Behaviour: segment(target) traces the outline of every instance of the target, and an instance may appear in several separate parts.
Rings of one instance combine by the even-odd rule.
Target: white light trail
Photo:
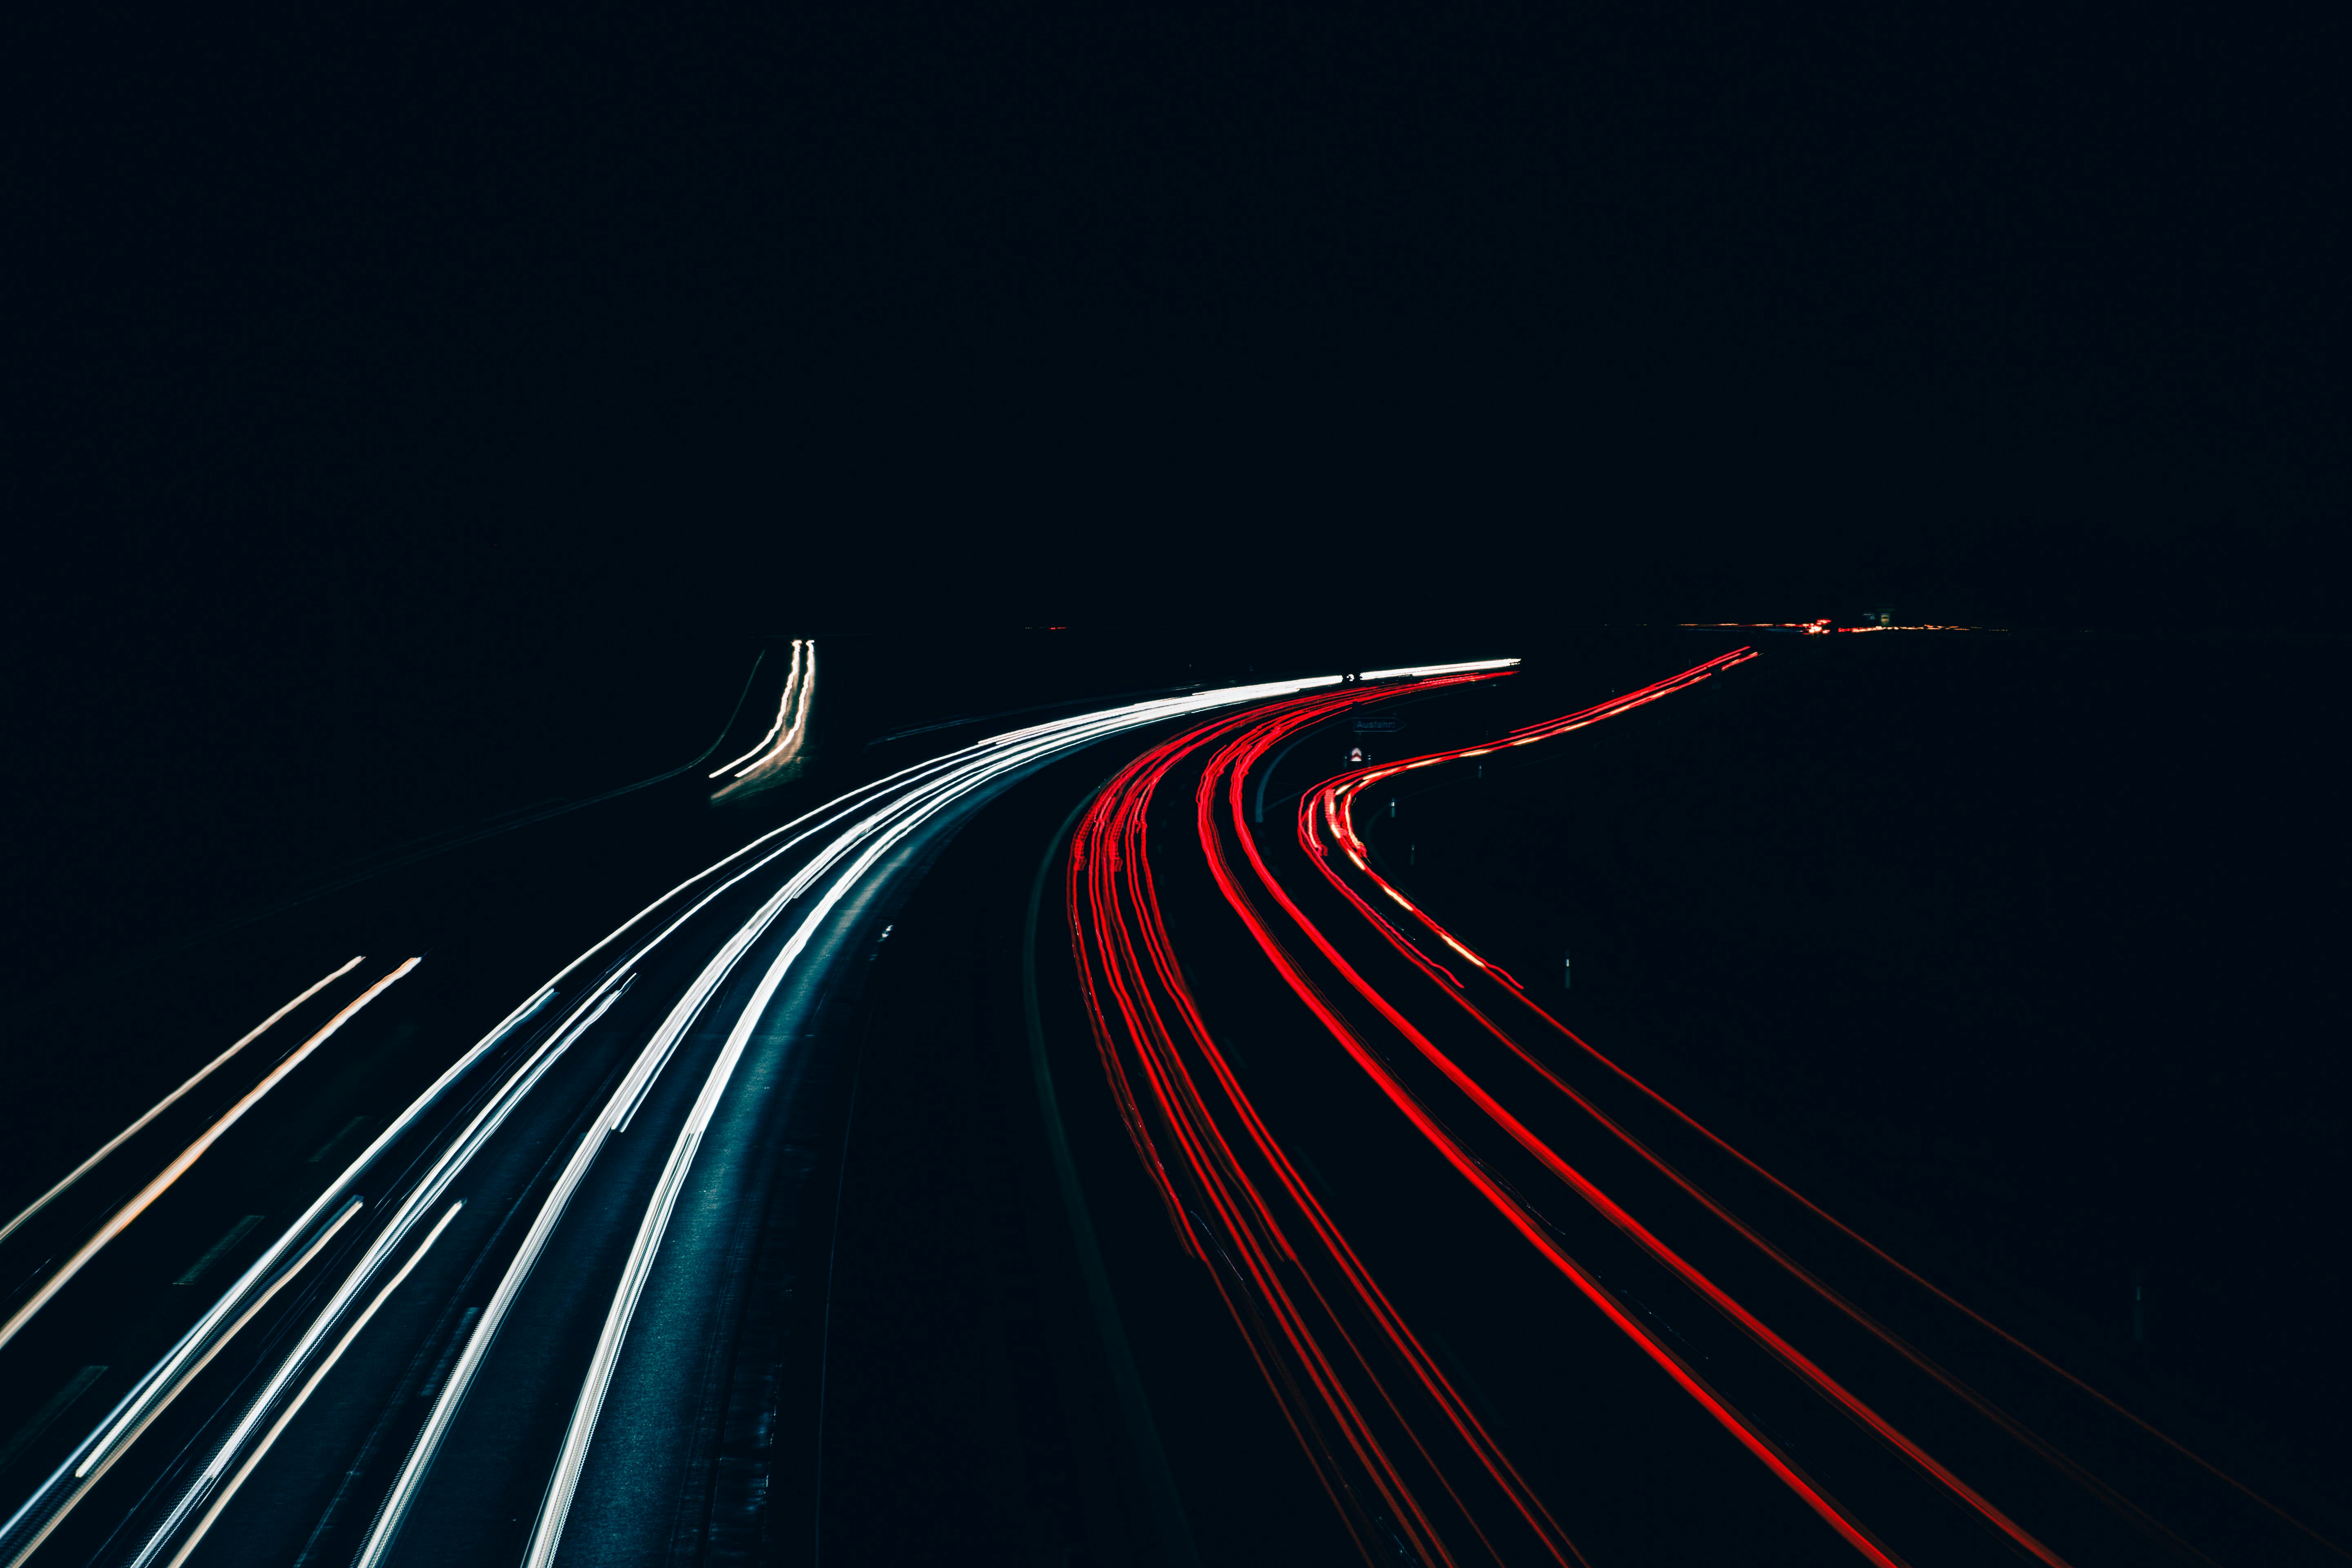
[[[473,1046],[402,1112],[188,1332],[0,1529],[0,1551],[30,1534],[2,1568],[16,1568],[152,1422],[261,1304],[257,1300],[228,1331],[207,1342],[219,1325],[321,1212],[481,1058],[555,999],[555,985],[645,921],[749,857],[758,856],[713,886],[629,955],[634,963],[677,931],[713,900],[845,814],[839,809],[893,784],[936,770],[936,762],[912,765],[780,826],[657,899],[576,960]],[[576,1022],[560,1031],[532,1054],[443,1153],[351,1279],[362,1281],[415,1223],[415,1214],[446,1188],[561,1056],[618,998],[610,977],[574,1004]],[[317,1318],[305,1347],[324,1331],[351,1292],[347,1288]],[[774,840],[828,813],[834,816],[779,845]],[[338,1228],[358,1207],[354,1201],[329,1229]],[[60,1501],[56,1495],[69,1478],[76,1483]],[[620,973],[625,965],[611,964],[607,974]]]
[[[392,1122],[200,1318],[0,1527],[0,1551],[10,1553],[2,1568],[17,1568],[214,1356],[362,1205],[351,1198],[324,1229],[302,1244],[295,1260],[265,1289],[262,1283],[366,1168],[482,1057],[545,1006],[555,995],[551,985],[527,1000],[447,1068]]]
[[[203,1342],[202,1352],[166,1380],[158,1381],[160,1367],[146,1377],[108,1418],[110,1423],[122,1417],[107,1444],[99,1447],[76,1469],[75,1461],[89,1447],[87,1439],[0,1531],[0,1542],[9,1541],[34,1509],[70,1472],[76,1483],[66,1500],[14,1545],[5,1568],[19,1568],[130,1446],[194,1378],[362,1207],[360,1201],[353,1198],[226,1328]],[[195,1331],[182,1344],[195,1342]]]
[[[603,1015],[627,987],[627,982],[604,993],[596,1007],[539,1047],[443,1154],[351,1270],[326,1306],[314,1319],[228,1436],[217,1447],[208,1476],[219,1474],[249,1439],[270,1407],[345,1309],[444,1192],[467,1160],[488,1139],[545,1073]],[[192,1488],[134,1562],[133,1568],[144,1568],[167,1542],[173,1531],[202,1498],[203,1487]]]
[[[789,670],[775,723],[760,742],[745,753],[708,774],[709,778],[715,779],[757,756],[772,743],[785,727],[800,677],[803,644],[802,639],[793,639]],[[814,642],[809,645],[813,662]]]
[[[553,1552],[568,1507],[577,1473],[638,1290],[696,1142],[754,1025],[814,925],[888,849],[939,811],[986,783],[1062,752],[1130,729],[1195,712],[1339,683],[1336,676],[1184,694],[1060,720],[993,737],[865,786],[755,842],[760,844],[814,818],[824,817],[793,844],[866,810],[776,893],[724,944],[656,1030],[559,1178],[453,1370],[355,1561],[355,1568],[373,1568],[383,1560],[504,1319],[576,1189],[613,1131],[633,1113],[646,1084],[727,974],[789,905],[866,846],[793,935],[737,1023],[672,1156],[637,1240],[643,1256],[617,1292],[589,1385],[583,1388],[550,1495],[534,1532],[534,1552]]]
[[[740,779],[754,772],[773,766],[796,753],[804,737],[816,675],[816,649],[813,641],[806,646],[807,662],[800,676],[796,711],[772,751],[751,764],[738,771],[734,776]],[[795,694],[787,692],[787,707],[795,703]]]
[[[371,1301],[228,1480],[221,1487],[208,1508],[166,1568],[178,1568],[199,1544],[221,1513],[285,1429],[387,1299],[407,1278],[465,1205],[462,1200],[453,1203],[403,1266]],[[200,1488],[215,1482],[224,1459],[217,1458],[200,1481]],[[158,1534],[159,1539],[176,1524],[176,1516]],[[152,1546],[137,1560],[143,1564],[152,1554]]]
[[[525,1568],[551,1568],[634,1313],[653,1268],[669,1218],[709,1123],[752,1033],[790,970],[826,916],[896,847],[933,816],[982,785],[1055,753],[1127,730],[1181,713],[1339,684],[1338,676],[1200,693],[1058,721],[982,741],[961,755],[971,759],[948,778],[929,784],[852,828],[777,896],[779,906],[864,840],[865,847],[829,886],[786,942],[740,1014],[680,1131],[644,1214],[585,1376],[526,1554]],[[763,910],[716,960],[697,988],[707,993],[734,963],[747,936],[764,930],[772,914]],[[362,1551],[355,1568],[375,1568],[382,1549]],[[398,1528],[388,1506],[383,1521]]]
[[[670,915],[658,931],[602,966],[604,978],[572,1004],[575,1015],[594,1010],[534,1053],[442,1155],[312,1323],[254,1409],[264,1410],[386,1256],[571,1044],[615,999],[614,980],[725,893],[810,838],[890,795],[926,795],[985,751],[1004,752],[1003,772],[1123,731],[1213,708],[1264,700],[1340,683],[1340,676],[1223,689],[1147,701],[1004,733],[871,782],[773,829],[653,900],[574,961],[457,1059],[403,1111],[151,1371],[0,1529],[0,1548],[13,1553],[0,1568],[16,1568],[229,1337],[219,1331],[320,1215],[459,1078],[555,997],[556,987],[651,919]],[[430,1457],[421,1440],[389,1500],[362,1556],[362,1565],[378,1562]],[[643,1090],[662,1059],[649,1047],[597,1126],[621,1126],[635,1108],[619,1096]],[[227,1331],[242,1327],[278,1286],[272,1285]],[[1030,753],[1022,742],[1059,733],[1059,740]],[[220,1452],[234,1453],[257,1415]],[[453,1373],[440,1395],[454,1415]],[[329,1229],[340,1227],[358,1207],[354,1199]],[[488,1344],[479,1321],[467,1348]],[[315,1254],[324,1232],[303,1251],[295,1268]],[[698,985],[691,1005],[698,1009],[709,993]],[[57,1493],[69,1479],[78,1483],[60,1500]]]
[[[363,961],[363,955],[356,956],[288,1002],[143,1114],[0,1228],[1,1242],[210,1075],[283,1018]]]
[[[1361,671],[1359,678],[1364,681],[1405,677],[1421,678],[1515,667],[1523,661],[1519,658],[1512,658],[1441,665]]]
[[[412,957],[362,993],[285,1059],[175,1158],[157,1177],[121,1207],[0,1327],[0,1346],[4,1346],[110,1242],[141,1215],[247,1112],[369,1003],[422,963],[421,957]]]
[[[767,738],[774,743],[748,763],[740,768],[730,763],[734,781],[716,793],[713,799],[723,799],[738,789],[755,787],[759,779],[770,778],[797,756],[806,737],[807,724],[816,676],[816,647],[813,639],[805,644],[805,664],[802,658],[803,645],[795,642],[793,660],[775,727]]]
[[[405,1517],[407,1507],[455,1417],[474,1374],[513,1302],[521,1290],[573,1194],[613,1131],[614,1120],[634,1092],[636,1080],[655,1060],[656,1045],[649,1045],[565,1164],[491,1299],[478,1317],[376,1520],[357,1560],[364,1563],[379,1561]],[[680,1011],[673,1011],[672,1021],[682,1029]]]

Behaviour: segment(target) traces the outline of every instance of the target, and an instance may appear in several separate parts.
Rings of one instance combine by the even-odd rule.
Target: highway
[[[1749,1489],[1748,1505],[1796,1543],[1808,1537],[1786,1506],[1812,1516],[1815,1552],[1844,1552],[1884,1568],[1930,1561],[2131,1562],[2148,1551],[2214,1562],[2177,1523],[2180,1498],[2129,1495],[1913,1341],[1958,1332],[2011,1384],[2050,1384],[2095,1422],[2099,1446],[2131,1444],[2188,1472],[2182,1489],[2222,1492],[2279,1554],[2335,1550],[2318,1532],[1915,1269],[1740,1151],[1568,1028],[1519,980],[1455,935],[1399,887],[1407,874],[1367,840],[1427,770],[1485,768],[1729,678],[1758,655],[1738,647],[1703,663],[1551,720],[1344,771],[1311,784],[1270,825],[1252,772],[1390,694],[1357,686],[1199,724],[1146,752],[1106,786],[1081,823],[1067,860],[1067,908],[1092,1028],[1139,1162],[1152,1178],[1170,1232],[1208,1275],[1365,1561],[1590,1563],[1570,1500],[1643,1489],[1594,1483],[1612,1466],[1599,1454],[1562,1474],[1549,1415],[1591,1405],[1581,1377],[1533,1404],[1474,1389],[1521,1389],[1570,1323],[1621,1373],[1653,1372],[1653,1400],[1680,1402],[1731,1447],[1681,1422],[1674,1447],[1723,1458],[1741,1450],[1782,1504]],[[1290,1030],[1278,1047],[1196,981],[1216,933],[1198,893],[1202,877],[1333,1052]],[[1491,1299],[1417,1314],[1401,1303],[1446,1295],[1436,1280],[1490,1272],[1464,1256],[1460,1238],[1485,1233],[1480,1253],[1515,1239],[1538,1267],[1511,1294],[1551,1303],[1543,1326],[1512,1342],[1498,1331]],[[1607,1519],[1613,1551],[1676,1559],[1677,1521],[1660,1512],[1646,1531]],[[1428,1232],[1427,1195],[1397,1187],[1451,1187],[1444,1238]],[[1496,679],[1498,672],[1416,680],[1412,698]],[[1552,1453],[1517,1456],[1500,1435],[1516,1428]],[[1416,1208],[1424,1224],[1400,1237],[1395,1216]],[[1448,1336],[1489,1369],[1474,1375]]]
[[[435,1049],[383,1014],[455,962],[436,950],[353,957],[251,1007],[257,1022],[33,1188],[0,1232],[16,1286],[0,1332],[15,1435],[0,1465],[0,1563],[278,1564],[1007,1562],[1586,1563],[1715,1557],[1911,1563],[2327,1561],[2327,1536],[1849,1216],[1847,1199],[1786,1176],[1570,1024],[1541,984],[1480,946],[1495,912],[1424,904],[1404,818],[1660,720],[1699,722],[1772,660],[1739,643],[1605,693],[1508,658],[1357,669],[1026,709],[1021,726],[945,750],[962,719],[885,735],[924,754],[824,799],[795,794],[822,706],[815,641],[793,640],[696,774],[730,823],[762,797],[790,810]]]
[[[703,1486],[714,1415],[708,1371],[735,1321],[736,1268],[774,1167],[772,1130],[843,1049],[826,1022],[855,993],[860,960],[889,934],[891,912],[945,841],[1001,791],[1054,760],[1129,731],[1339,681],[1331,678],[1192,692],[1025,726],[887,775],[769,832],[651,904],[517,1005],[370,1137],[152,1363],[87,1428],[0,1525],[0,1561],[97,1556],[141,1565],[202,1561],[639,1561],[676,1526],[681,1495]],[[86,1265],[273,1086],[421,959],[411,956],[359,994],[39,1281],[0,1331],[11,1337],[71,1290]],[[731,771],[730,790],[787,763],[806,723],[816,653],[795,643],[775,725]],[[169,1100],[83,1163],[95,1168],[169,1107]],[[271,1016],[270,1025],[352,972],[356,959]],[[70,1174],[15,1220],[23,1226],[74,1182]]]

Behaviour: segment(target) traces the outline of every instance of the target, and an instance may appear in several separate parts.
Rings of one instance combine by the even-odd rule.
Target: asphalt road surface
[[[1900,677],[1901,657],[1724,630],[1616,646],[1578,666],[1416,665],[957,714],[886,733],[863,774],[800,788],[821,695],[815,644],[764,663],[728,732],[691,771],[737,824],[762,796],[790,805],[606,933],[613,896],[682,849],[654,836],[629,860],[594,814],[527,813],[507,852],[427,887],[494,928],[505,909],[559,910],[536,983],[468,973],[467,940],[329,961],[290,943],[281,989],[153,1079],[43,1064],[54,1127],[0,1236],[14,1289],[0,1309],[0,1564],[991,1562],[1097,1564],[1674,1562],[2322,1562],[2334,1554],[2328,1493],[2150,1373],[2140,1304],[2120,1352],[2012,1280],[2066,1168],[2012,1152],[2013,1193],[1892,1202],[1875,1173],[1971,1170],[1965,1158],[1839,1153],[1850,1128],[1897,1121],[1922,1090],[1874,1089],[1927,1053],[1742,1047],[1737,993],[1770,984],[1715,957],[1727,905],[1675,940],[1630,941],[1643,868],[1724,863],[1705,748],[1748,756],[1864,657]],[[1641,821],[1697,850],[1563,827],[1563,812]],[[1952,1026],[1997,1079],[2023,1073],[1970,1014]],[[2094,1113],[2105,1090],[2042,1075],[2042,1092]],[[1950,1127],[2004,1114],[1948,1088]]]
[[[1190,692],[1031,724],[881,778],[787,824],[670,892],[555,975],[403,1106],[381,1091],[352,1098],[367,1105],[256,1205],[298,1216],[236,1226],[170,1303],[194,1321],[149,1324],[155,1359],[85,1376],[47,1447],[67,1444],[0,1532],[7,1560],[89,1554],[142,1564],[188,1561],[646,1561],[680,1542],[725,1538],[766,1480],[782,1393],[736,1385],[740,1335],[764,1332],[751,1265],[766,1231],[817,1228],[829,1191],[819,1158],[842,1139],[828,1119],[861,984],[891,931],[891,912],[971,815],[1035,770],[1095,743],[1211,708],[1249,704],[1299,689],[1293,684]],[[9,1327],[71,1338],[82,1301],[122,1286],[102,1267],[137,1255],[112,1244],[288,1073],[418,964],[394,966],[171,1161],[152,1188],[120,1205],[64,1269],[45,1262]],[[736,780],[797,742],[808,705],[797,646],[778,718]],[[21,1226],[35,1242],[89,1219],[87,1210],[54,1199]],[[167,1110],[121,1149],[126,1163],[174,1129]],[[368,976],[364,961],[330,977],[320,1006]]]

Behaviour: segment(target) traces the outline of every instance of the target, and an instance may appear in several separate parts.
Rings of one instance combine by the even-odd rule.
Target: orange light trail
[[[0,1327],[0,1346],[5,1346],[109,1243],[141,1215],[226,1132],[247,1111],[362,1008],[423,962],[421,956],[410,958],[352,1001],[236,1102],[184,1151],[156,1177],[122,1206]]]
[[[354,957],[289,1001],[144,1113],[14,1217],[0,1231],[1,1242],[205,1079],[279,1021],[363,961],[363,955]]]

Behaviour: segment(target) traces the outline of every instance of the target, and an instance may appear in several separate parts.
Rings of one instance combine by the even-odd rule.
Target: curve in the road
[[[876,781],[777,828],[657,900],[558,974],[464,1053],[374,1138],[0,1526],[0,1563],[21,1564],[241,1332],[276,1301],[297,1302],[296,1316],[272,1330],[234,1405],[204,1421],[190,1459],[149,1469],[163,1488],[140,1511],[138,1563],[177,1562],[197,1552],[269,1457],[304,1451],[306,1424],[327,1404],[309,1399],[378,1313],[426,1258],[407,1242],[431,1218],[434,1239],[457,1219],[452,1186],[482,1153],[521,1127],[515,1111],[560,1076],[571,1095],[609,1079],[559,1068],[614,1005],[654,950],[750,890],[752,879],[783,863],[795,868],[748,919],[738,920],[570,1149],[583,1180],[608,1139],[639,1115],[682,1032],[755,951],[766,965],[744,999],[637,1204],[634,1241],[616,1278],[561,1280],[568,1294],[601,1290],[603,1327],[577,1372],[560,1447],[541,1460],[545,1501],[532,1528],[534,1561],[551,1557],[563,1538],[582,1473],[596,1462],[599,1411],[631,1363],[632,1321],[679,1248],[664,1246],[733,1084],[785,991],[892,883],[923,864],[922,847],[1012,780],[1080,746],[1200,712],[1264,703],[1343,683],[1337,676],[1198,691],[1062,719],[998,736]],[[439,1380],[431,1415],[369,1526],[360,1562],[386,1559],[427,1482],[436,1448],[482,1376],[497,1374],[498,1313],[470,1319],[457,1363]],[[509,1303],[530,1283],[537,1256],[564,1216],[562,1196],[540,1195],[530,1227],[507,1259],[501,1288]],[[341,1272],[281,1296],[315,1258],[341,1258]],[[387,1184],[371,1202],[352,1193],[373,1173]],[[454,1116],[436,1109],[463,1094]]]

